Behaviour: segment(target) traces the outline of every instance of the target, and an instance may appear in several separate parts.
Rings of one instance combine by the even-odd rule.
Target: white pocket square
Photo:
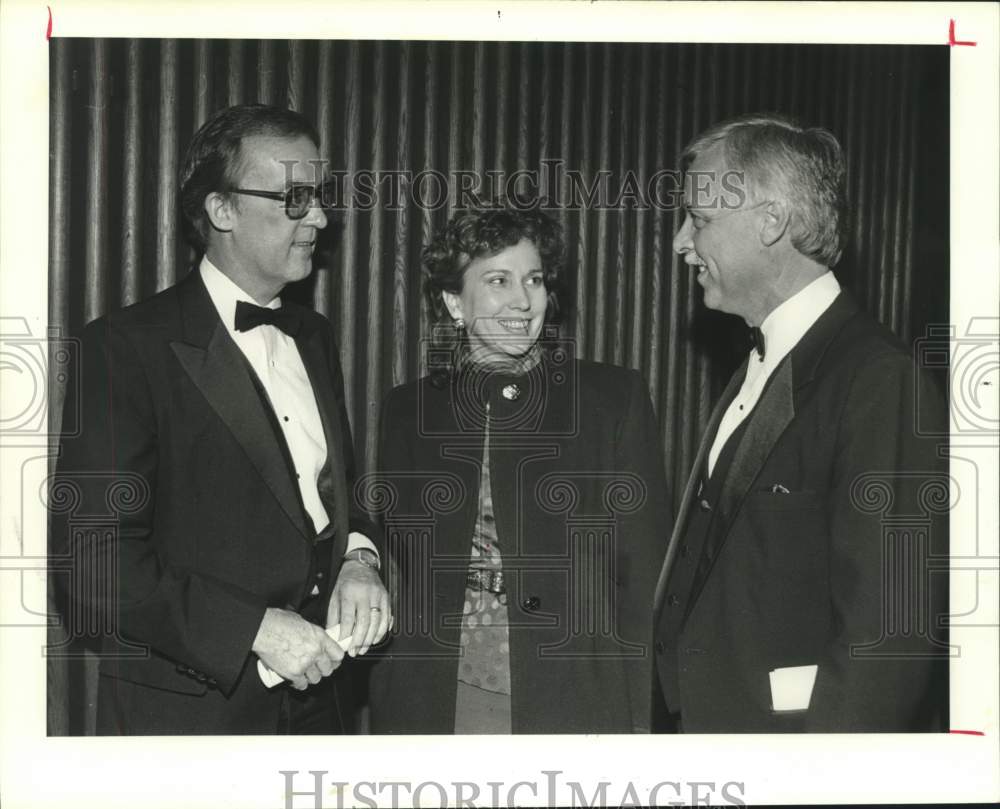
[[[779,668],[769,672],[772,708],[774,712],[789,711],[800,711],[808,709],[819,665],[809,665]]]

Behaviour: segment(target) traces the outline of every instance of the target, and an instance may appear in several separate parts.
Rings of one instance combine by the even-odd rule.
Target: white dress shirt
[[[761,325],[765,347],[765,356],[761,360],[752,347],[745,378],[739,391],[724,414],[709,453],[708,464],[709,477],[726,441],[755,407],[768,379],[780,363],[833,302],[840,292],[840,286],[832,272],[828,271],[772,311]]]
[[[302,501],[317,533],[321,533],[331,522],[319,495],[317,482],[327,457],[327,446],[321,418],[309,378],[294,339],[273,325],[264,324],[243,332],[235,330],[235,313],[238,300],[255,304],[252,298],[216,267],[206,256],[202,260],[199,271],[211,299],[225,327],[256,373],[268,396],[290,452]],[[348,550],[362,547],[374,550],[374,545],[362,534],[354,532],[349,535]],[[277,296],[266,305],[275,310],[282,305]]]

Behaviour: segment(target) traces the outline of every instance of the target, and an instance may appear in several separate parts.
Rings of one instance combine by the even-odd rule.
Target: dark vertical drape
[[[151,295],[186,274],[193,256],[182,240],[177,201],[179,159],[192,134],[213,111],[232,103],[259,101],[289,105],[313,119],[322,137],[322,155],[349,180],[371,171],[374,181],[345,189],[346,208],[330,222],[312,279],[287,292],[332,318],[338,335],[360,471],[373,467],[380,400],[390,388],[424,373],[428,318],[420,287],[419,249],[460,203],[465,184],[485,194],[534,186],[564,206],[555,213],[566,229],[570,285],[563,331],[576,339],[579,356],[641,369],[648,381],[658,416],[671,496],[676,503],[712,402],[743,351],[736,319],[705,310],[694,278],[670,249],[681,216],[677,209],[649,203],[650,182],[658,170],[676,167],[676,156],[693,135],[715,121],[749,111],[778,111],[833,130],[847,150],[852,216],[848,248],[836,274],[866,308],[908,342],[922,335],[927,324],[948,321],[948,55],[946,47],[292,41],[98,40],[53,39],[51,43],[50,322],[66,335],[104,312]],[[64,672],[54,671],[51,693],[54,733],[86,731],[90,704],[86,696],[67,694]],[[53,382],[52,405],[56,419],[64,392]]]

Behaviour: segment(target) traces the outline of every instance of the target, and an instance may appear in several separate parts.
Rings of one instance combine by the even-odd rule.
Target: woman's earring
[[[459,317],[459,318],[454,319],[454,325],[456,329],[461,330],[465,329],[466,324],[463,318]]]

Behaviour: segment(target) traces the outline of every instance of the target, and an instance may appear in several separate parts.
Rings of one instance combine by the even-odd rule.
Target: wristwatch
[[[375,552],[367,548],[355,548],[344,555],[343,559],[346,561],[355,561],[360,563],[379,572],[381,568],[379,555]]]

